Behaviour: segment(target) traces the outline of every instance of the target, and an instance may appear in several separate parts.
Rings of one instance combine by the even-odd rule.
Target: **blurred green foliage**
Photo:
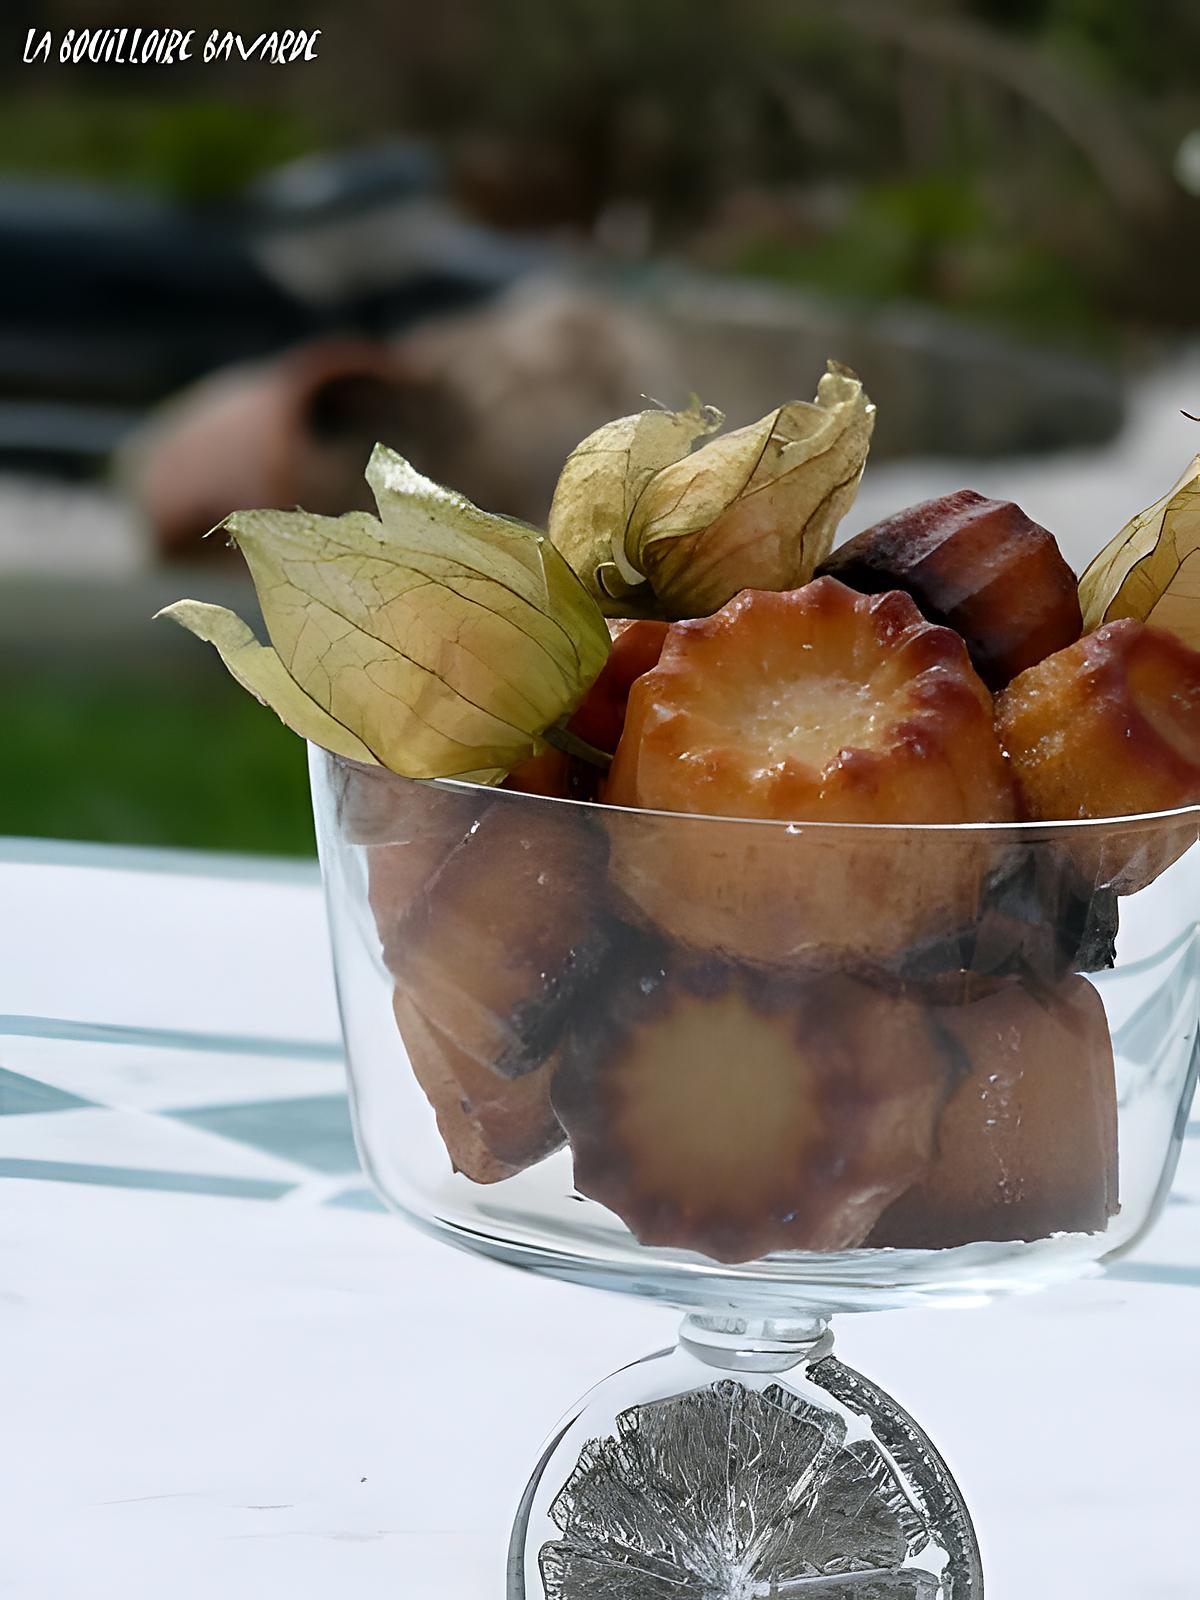
[[[66,177],[134,187],[197,203],[229,197],[260,173],[318,147],[322,136],[298,110],[269,103],[256,104],[192,98],[156,99],[100,97],[77,93],[25,99],[15,96],[0,97],[0,173],[24,177]]]
[[[303,743],[231,681],[207,676],[201,684],[102,676],[83,681],[50,676],[29,681],[5,705],[5,754],[8,771],[25,775],[23,781],[0,784],[0,835],[43,836],[132,844],[238,850],[285,855],[312,855],[314,846]]]
[[[899,299],[937,304],[961,319],[990,324],[1024,337],[1044,338],[1099,352],[1112,349],[1116,332],[1085,272],[1035,239],[1003,226],[984,203],[972,178],[939,174],[862,187],[856,192],[847,217],[838,225],[802,243],[771,233],[748,233],[731,262],[738,271],[808,286],[838,298],[872,306]]]

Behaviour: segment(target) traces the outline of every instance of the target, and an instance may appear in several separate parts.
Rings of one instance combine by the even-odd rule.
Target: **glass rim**
[[[483,792],[521,802],[571,808],[600,816],[623,815],[676,822],[776,830],[791,835],[825,833],[840,837],[870,834],[984,835],[1042,839],[1061,835],[1075,837],[1169,829],[1191,819],[1200,827],[1200,803],[1165,810],[1113,816],[1046,820],[980,820],[961,822],[859,822],[807,819],[785,820],[614,805],[603,802],[508,789],[449,777],[417,779],[398,774],[380,764],[368,764],[314,746],[335,762],[371,775],[463,795]]]

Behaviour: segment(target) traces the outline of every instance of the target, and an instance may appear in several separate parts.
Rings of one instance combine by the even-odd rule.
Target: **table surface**
[[[631,1299],[566,1287],[454,1253],[384,1215],[358,1175],[346,1110],[337,1019],[317,870],[305,865],[24,841],[0,842],[0,1596],[37,1600],[113,1595],[125,1600],[328,1600],[499,1600],[509,1517],[546,1432],[591,1381],[672,1339],[674,1315]],[[1172,1201],[1143,1249],[1102,1277],[979,1310],[909,1311],[839,1319],[838,1352],[894,1392],[939,1442],[972,1507],[982,1539],[990,1600],[1195,1600],[1198,1586],[1187,1528],[1195,1514],[1196,1352],[1200,1323],[1200,1124],[1192,1123]]]

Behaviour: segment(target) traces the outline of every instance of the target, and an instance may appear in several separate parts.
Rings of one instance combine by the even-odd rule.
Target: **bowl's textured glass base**
[[[783,1339],[747,1340],[742,1352],[729,1337],[705,1351],[690,1318],[680,1345],[619,1372],[593,1390],[552,1439],[525,1493],[513,1532],[508,1600],[837,1600],[981,1600],[984,1588],[973,1526],[956,1484],[926,1436],[891,1398],[833,1357],[819,1326],[788,1353]]]

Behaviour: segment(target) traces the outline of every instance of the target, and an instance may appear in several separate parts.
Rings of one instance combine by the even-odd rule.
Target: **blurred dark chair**
[[[326,334],[386,335],[431,315],[478,303],[513,280],[530,261],[530,253],[461,218],[441,194],[436,164],[425,151],[402,144],[388,144],[338,156],[309,158],[273,173],[224,206],[190,207],[141,195],[64,184],[0,182],[0,248],[6,290],[0,302],[0,463],[83,472],[105,457],[133,421],[154,402],[218,368],[266,356]]]

